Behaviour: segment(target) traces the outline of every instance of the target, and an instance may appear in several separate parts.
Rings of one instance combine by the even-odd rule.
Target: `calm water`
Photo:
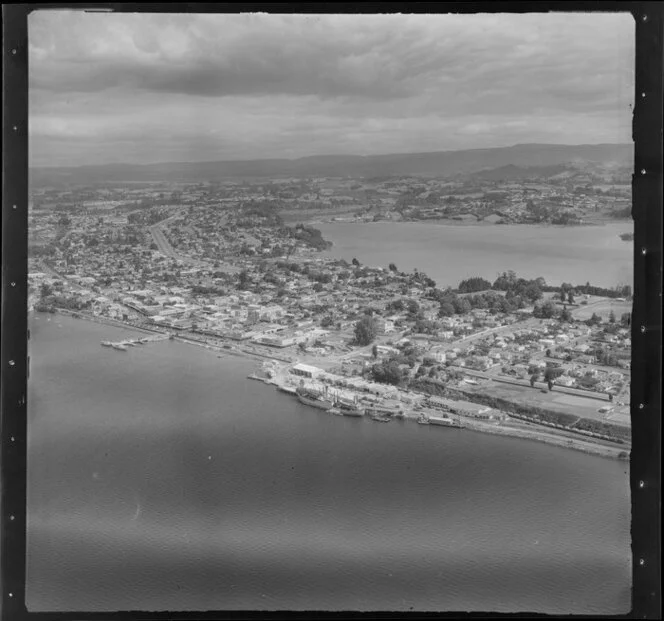
[[[99,347],[101,339],[118,339],[130,333],[118,329],[56,316],[31,318],[31,374],[29,392],[29,502],[27,603],[29,610],[332,609],[540,611],[554,613],[624,613],[630,608],[631,575],[629,486],[626,464],[526,441],[397,422],[388,425],[331,416],[309,408],[267,386],[244,379],[254,365],[238,358],[218,359],[214,353],[167,340],[124,353]]]
[[[564,282],[583,285],[588,281],[597,286],[615,287],[618,283],[633,284],[633,243],[621,240],[618,234],[633,231],[632,222],[611,223],[603,226],[586,226],[570,227],[521,225],[499,226],[461,226],[417,222],[413,223],[377,223],[373,224],[323,223],[315,225],[334,246],[326,255],[350,260],[354,257],[366,265],[387,267],[393,261],[400,270],[410,271],[416,268],[424,272],[436,281],[439,287],[456,286],[464,277],[481,276],[492,281],[503,271],[514,270],[518,275],[529,278],[544,277],[548,283],[555,285]]]

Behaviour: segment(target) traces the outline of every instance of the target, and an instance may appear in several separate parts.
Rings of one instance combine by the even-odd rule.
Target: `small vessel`
[[[429,424],[434,425],[462,428],[460,421],[454,419],[448,416],[429,416]]]
[[[371,407],[366,409],[367,415],[373,420],[379,422],[390,422],[392,419],[393,412],[384,408],[378,407]]]
[[[299,401],[304,404],[323,410],[330,410],[333,406],[333,402],[325,397],[321,392],[303,387],[296,388],[296,393]]]
[[[115,349],[121,351],[127,351],[127,346],[122,343],[113,343],[112,346]]]
[[[341,398],[336,398],[338,399],[334,402],[334,406],[343,416],[349,416],[360,417],[364,415],[364,409],[358,407],[357,402],[350,402]]]
[[[112,345],[113,344],[109,341],[101,341],[101,345],[105,347],[111,347]]]
[[[287,385],[277,385],[277,389],[282,392],[295,396],[297,396],[297,390],[295,387]]]

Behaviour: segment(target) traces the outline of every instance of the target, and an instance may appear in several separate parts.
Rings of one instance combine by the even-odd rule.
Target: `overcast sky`
[[[631,142],[631,107],[634,95],[634,21],[630,14],[432,15],[181,15],[88,13],[64,11],[36,11],[29,17],[30,69],[30,157],[32,165],[74,165],[116,162],[137,163],[295,157],[318,154],[370,154],[483,148],[531,142],[576,144]]]

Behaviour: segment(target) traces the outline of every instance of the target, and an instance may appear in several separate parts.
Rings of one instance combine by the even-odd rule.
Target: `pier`
[[[110,347],[117,350],[126,351],[130,347],[140,346],[155,342],[166,340],[170,338],[170,335],[161,333],[159,334],[154,334],[144,337],[125,339],[121,341],[101,341],[101,345],[104,347]]]

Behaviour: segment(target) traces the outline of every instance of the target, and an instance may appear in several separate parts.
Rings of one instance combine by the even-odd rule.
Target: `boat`
[[[333,402],[330,400],[325,398],[321,392],[301,387],[296,389],[296,393],[299,401],[304,404],[324,410],[330,410],[333,406]]]
[[[115,349],[121,351],[127,351],[128,348],[124,344],[120,343],[113,343],[112,346]]]
[[[111,347],[112,345],[113,344],[109,341],[101,341],[101,345],[105,347]]]
[[[447,416],[429,416],[429,423],[433,425],[446,426],[451,427],[462,428],[460,421],[459,421]]]
[[[384,408],[378,407],[371,407],[366,409],[367,415],[373,420],[379,422],[390,422],[392,419],[393,412]]]
[[[362,408],[358,407],[356,403],[350,403],[341,399],[337,399],[334,403],[334,407],[344,416],[349,416],[360,417],[364,415],[364,411]]]
[[[297,390],[295,387],[287,385],[277,385],[277,389],[282,392],[295,396],[297,396]]]

